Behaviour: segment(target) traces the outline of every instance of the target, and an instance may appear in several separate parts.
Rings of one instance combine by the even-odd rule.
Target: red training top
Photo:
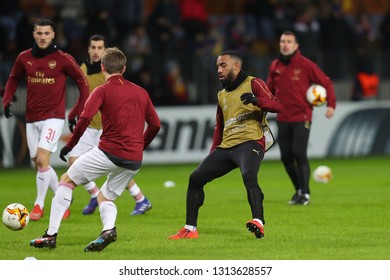
[[[16,60],[6,85],[3,102],[4,109],[10,103],[21,80],[25,77],[27,89],[26,118],[26,122],[34,122],[54,118],[64,119],[66,106],[65,91],[66,79],[68,75],[75,81],[80,93],[78,100],[69,114],[68,119],[74,119],[80,115],[84,104],[89,94],[89,90],[87,81],[79,66],[72,56],[59,50],[49,54],[41,58],[37,58],[32,55],[32,48],[20,53]]]
[[[105,84],[98,87],[93,91],[85,104],[85,107],[76,126],[73,134],[66,146],[71,149],[76,145],[85,130],[88,126],[93,116],[100,110],[102,117],[102,126],[103,132],[100,138],[99,149],[122,159],[134,161],[141,161],[143,156],[143,151],[150,143],[157,134],[161,126],[159,118],[151,101],[148,92],[141,87],[124,79],[120,74],[110,77]],[[145,131],[145,121],[147,126]]]
[[[277,120],[285,122],[296,122],[311,121],[313,108],[308,102],[306,98],[306,92],[311,84],[320,84],[326,89],[327,95],[327,106],[335,108],[336,106],[336,99],[333,84],[329,77],[324,74],[314,62],[301,55],[300,51],[298,49],[295,54],[291,58],[289,64],[285,64],[278,59],[274,60],[271,64],[267,80],[267,85],[270,90],[279,100],[283,106],[283,110],[277,114]]]

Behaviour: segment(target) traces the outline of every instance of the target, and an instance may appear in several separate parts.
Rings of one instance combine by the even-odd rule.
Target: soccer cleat
[[[294,194],[291,199],[288,203],[290,205],[294,205],[298,204],[298,202],[300,199],[301,194],[301,190],[299,190],[295,193]]]
[[[37,206],[36,204],[30,214],[30,220],[35,221],[36,221],[40,220],[44,213],[43,207],[42,209],[37,203]]]
[[[264,228],[260,223],[255,220],[251,220],[246,223],[246,225],[247,229],[251,232],[259,239],[264,237]]]
[[[84,215],[88,215],[93,214],[98,205],[97,198],[96,196],[95,198],[91,198],[88,205],[83,209],[82,214]]]
[[[305,206],[309,204],[310,202],[309,195],[307,194],[303,194],[305,195],[300,195],[300,196],[297,202],[297,205],[303,205]]]
[[[138,203],[136,203],[134,210],[129,214],[131,215],[138,215],[143,214],[148,211],[152,208],[152,206],[149,200],[145,197],[146,198],[142,201]]]
[[[116,241],[117,237],[116,229],[115,227],[112,229],[106,230],[101,233],[97,239],[91,242],[85,247],[84,252],[90,252],[101,251],[112,242]]]
[[[168,237],[168,239],[176,240],[177,239],[191,239],[198,238],[198,232],[197,230],[193,231],[190,230],[185,228],[182,228],[181,230],[174,235]]]
[[[69,218],[70,216],[70,209],[68,209],[70,208],[66,209],[66,211],[65,211],[63,216],[62,219],[63,220],[65,220]]]
[[[48,235],[46,230],[44,235],[41,237],[34,239],[30,241],[30,246],[32,246],[36,248],[47,248],[52,249],[56,248],[56,241],[57,233],[53,235]]]

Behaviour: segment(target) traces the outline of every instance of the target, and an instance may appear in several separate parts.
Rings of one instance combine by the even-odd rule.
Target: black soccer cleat
[[[30,246],[32,246],[36,248],[44,248],[55,249],[56,247],[56,241],[57,233],[56,233],[53,235],[48,235],[46,231],[44,235],[41,237],[34,239],[30,241]]]
[[[309,204],[310,202],[309,195],[301,195],[298,200],[297,203],[297,205],[303,205],[305,206]]]
[[[99,252],[101,251],[112,242],[116,241],[117,237],[116,229],[115,227],[112,229],[106,230],[101,233],[97,239],[91,242],[85,247],[84,252]]]
[[[298,203],[300,199],[301,193],[300,195],[300,190],[295,193],[294,194],[291,199],[288,203],[290,205],[294,205],[298,204]]]
[[[255,220],[251,220],[246,223],[246,225],[247,229],[251,232],[254,233],[255,237],[259,239],[264,237],[264,228],[260,223]]]

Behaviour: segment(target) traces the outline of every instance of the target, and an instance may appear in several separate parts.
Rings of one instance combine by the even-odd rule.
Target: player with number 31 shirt
[[[47,19],[38,19],[34,25],[33,35],[35,42],[32,48],[20,53],[16,60],[6,85],[3,101],[4,113],[7,119],[12,116],[11,110],[12,100],[18,86],[22,79],[25,79],[27,91],[26,106],[26,120],[27,142],[31,158],[37,169],[36,183],[37,187],[37,195],[33,209],[30,214],[30,220],[38,220],[42,217],[46,193],[49,187],[56,193],[58,186],[58,176],[50,164],[50,155],[57,150],[57,143],[61,135],[64,124],[66,104],[65,89],[67,76],[71,77],[77,85],[80,95],[77,102],[69,114],[68,119],[75,120],[81,113],[85,102],[89,95],[88,83],[74,58],[70,55],[61,51],[53,42],[55,36],[54,23]],[[69,216],[68,210],[63,217]]]

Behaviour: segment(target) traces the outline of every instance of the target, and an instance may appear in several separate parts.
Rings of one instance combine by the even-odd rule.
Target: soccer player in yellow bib
[[[267,123],[266,116],[267,112],[277,112],[281,109],[281,105],[268,89],[264,81],[258,78],[249,76],[242,71],[242,58],[240,53],[230,50],[222,53],[218,56],[216,66],[219,78],[222,83],[223,88],[218,94],[218,102],[213,142],[209,155],[205,158],[190,176],[187,192],[186,209],[186,222],[184,227],[177,233],[168,239],[198,238],[197,223],[199,208],[203,205],[205,197],[204,187],[207,183],[228,173],[236,168],[240,169],[247,194],[248,201],[251,209],[252,218],[245,224],[249,231],[253,232],[256,238],[262,238],[264,234],[264,219],[263,202],[264,196],[257,179],[260,165],[266,151],[273,142],[273,138]]]

